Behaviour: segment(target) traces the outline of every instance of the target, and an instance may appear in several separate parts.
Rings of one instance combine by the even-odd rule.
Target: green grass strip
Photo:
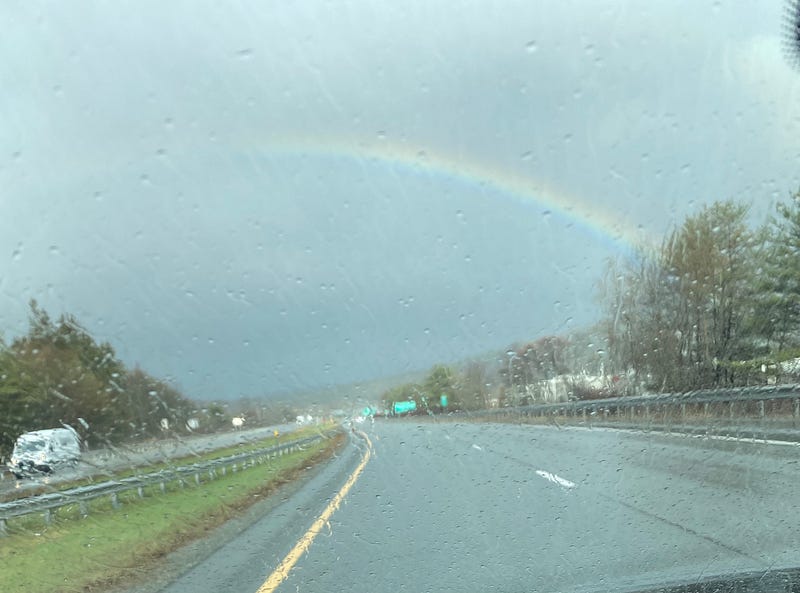
[[[164,469],[199,463],[238,454],[245,453],[274,446],[288,442],[316,435],[323,434],[336,426],[331,423],[319,426],[305,427],[284,433],[277,437],[270,437],[217,449],[200,454],[172,458],[166,461],[119,471],[111,474],[114,479],[155,472]],[[110,474],[106,473],[99,476],[105,480]]]
[[[133,493],[121,499],[122,507],[115,510],[108,505],[92,506],[88,518],[76,521],[77,509],[63,509],[49,526],[39,518],[26,517],[9,524],[9,535],[0,539],[0,592],[42,593],[87,591],[143,576],[156,560],[183,544],[202,535],[256,501],[257,495],[270,493],[276,486],[289,480],[310,462],[330,454],[343,435],[308,445],[304,451],[293,453],[197,486],[192,483],[183,488],[174,483],[165,495],[149,489],[142,500]]]

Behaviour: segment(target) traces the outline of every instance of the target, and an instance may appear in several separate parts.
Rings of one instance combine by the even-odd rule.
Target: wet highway
[[[735,442],[612,430],[481,424],[448,424],[379,421],[362,425],[372,448],[360,437],[298,492],[161,591],[176,593],[205,590],[251,593],[258,591],[304,592],[451,591],[631,590],[659,584],[699,580],[713,575],[800,565],[800,519],[797,515],[800,448],[794,445]],[[275,569],[290,555],[360,464],[365,465],[341,503],[288,571]]]

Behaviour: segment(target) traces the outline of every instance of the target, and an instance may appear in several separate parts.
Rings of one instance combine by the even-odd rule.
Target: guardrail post
[[[683,403],[681,405],[681,415],[682,421],[685,421],[686,413],[686,405],[687,404]]]
[[[6,520],[1,518],[0,519],[0,537],[3,537],[8,535],[7,524]]]
[[[86,518],[88,515],[88,506],[86,501],[84,500],[80,500],[79,503],[79,513],[82,518]]]
[[[166,490],[166,487],[165,482],[161,481],[159,484],[159,487],[162,494],[165,494]]]
[[[800,399],[795,398],[793,401],[793,417],[796,424],[796,422],[799,415],[800,417]]]
[[[709,403],[707,402],[705,403],[704,404],[704,417],[706,417],[707,418],[709,414]]]
[[[140,499],[143,499],[144,497],[144,493],[143,488],[141,485],[137,487],[137,494]]]
[[[734,413],[735,407],[735,403],[736,402],[732,401],[729,404],[729,415],[731,420],[733,420],[735,415]]]
[[[118,495],[117,493],[112,493],[110,497],[112,509],[118,509],[120,506]]]
[[[200,485],[200,477],[199,472],[195,472],[194,476],[194,480],[197,485]]]
[[[52,513],[51,509],[46,509],[43,513],[43,519],[45,524],[50,525],[52,522]]]
[[[227,466],[223,465],[221,468],[221,472],[222,476],[226,476],[227,474]]]
[[[765,404],[763,400],[759,400],[758,404],[759,416],[762,420],[765,416]]]

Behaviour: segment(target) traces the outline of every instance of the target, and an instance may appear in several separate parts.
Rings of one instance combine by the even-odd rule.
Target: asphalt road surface
[[[757,571],[800,566],[800,467],[800,448],[794,445],[737,442],[619,431],[490,424],[446,424],[381,421],[361,426],[372,443],[371,456],[343,502],[283,580],[275,590],[283,592],[524,591],[596,591],[636,589],[742,571]],[[312,525],[365,456],[366,442],[354,436],[347,449],[296,493],[162,590],[171,593],[206,591],[255,593]]]

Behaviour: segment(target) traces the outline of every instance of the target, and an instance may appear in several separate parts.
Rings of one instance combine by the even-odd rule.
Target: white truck
[[[10,459],[9,470],[19,479],[31,475],[52,473],[57,467],[77,463],[81,454],[81,440],[76,431],[70,427],[63,427],[36,431],[25,433],[18,437]]]

